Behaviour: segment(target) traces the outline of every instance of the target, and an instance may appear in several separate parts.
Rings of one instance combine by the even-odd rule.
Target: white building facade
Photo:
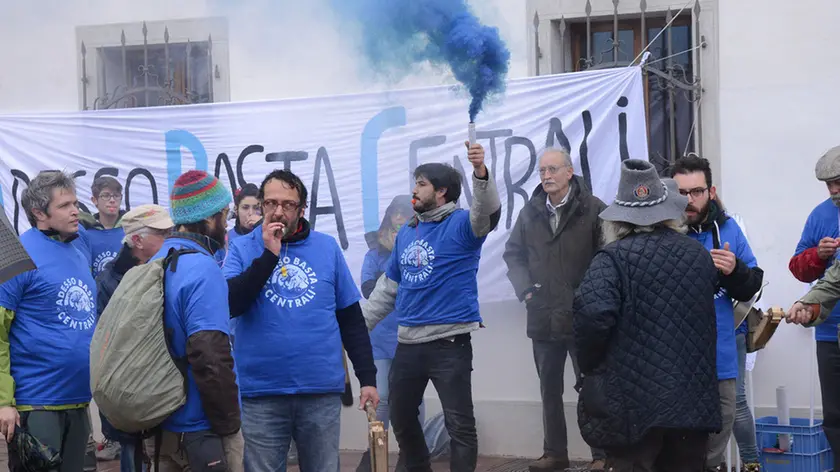
[[[786,268],[808,212],[828,195],[823,185],[814,180],[813,166],[820,154],[840,141],[835,115],[840,108],[840,92],[835,85],[840,71],[840,51],[833,42],[840,14],[840,4],[833,0],[701,0],[696,2],[652,0],[495,0],[484,21],[498,25],[512,47],[513,76],[560,73],[596,67],[620,66],[632,62],[672,18],[671,26],[651,47],[649,78],[648,92],[650,159],[664,170],[673,157],[692,151],[712,160],[717,185],[728,208],[744,218],[754,250],[769,283],[765,303],[787,308],[804,290]],[[218,102],[339,94],[398,86],[447,84],[448,77],[428,73],[392,84],[364,80],[340,20],[316,0],[294,7],[294,14],[284,14],[283,7],[256,0],[234,9],[214,0],[150,1],[143,2],[63,1],[23,2],[0,0],[0,65],[0,113],[87,110],[123,106]],[[525,311],[517,301],[481,306],[488,328],[474,335],[473,391],[482,455],[539,456],[542,452],[542,427],[539,389],[530,341],[525,337]],[[783,325],[769,347],[759,355],[753,378],[757,415],[772,414],[777,386],[786,385],[795,408],[792,416],[808,415],[811,388],[812,332]],[[343,412],[342,448],[363,449],[366,443],[365,416],[354,408]],[[577,434],[572,368],[567,366],[566,395],[571,457],[587,457],[588,449]],[[433,388],[427,392],[428,412],[440,410]],[[612,42],[617,28],[618,44]]]
[[[715,184],[728,210],[742,216],[755,254],[769,284],[764,294],[764,305],[788,308],[806,289],[787,269],[809,212],[829,195],[824,185],[814,178],[814,164],[827,149],[840,144],[840,129],[834,116],[840,104],[840,91],[835,86],[840,53],[829,40],[833,26],[840,18],[840,4],[830,0],[785,1],[731,0],[668,1],[663,0],[527,0],[529,73],[558,73],[600,66],[611,67],[636,58],[672,18],[672,27],[650,45],[647,94],[650,158],[661,170],[685,152],[695,152],[712,162]],[[768,347],[759,353],[752,377],[756,416],[775,415],[776,387],[785,386],[791,400],[791,416],[808,418],[812,397],[819,418],[820,398],[814,363],[813,331],[783,324]],[[618,30],[618,47],[613,46],[614,30]],[[575,401],[574,395],[565,395],[570,405]]]

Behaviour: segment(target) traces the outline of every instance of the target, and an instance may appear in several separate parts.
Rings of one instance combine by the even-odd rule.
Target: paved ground
[[[498,458],[496,457],[480,457],[478,463],[477,472],[524,472],[528,470],[527,466],[533,459]],[[355,471],[361,456],[360,452],[343,452],[341,458],[341,470],[351,472]],[[99,462],[97,472],[119,472],[119,461],[112,461],[110,462]],[[8,472],[7,464],[8,464],[6,448],[0,446],[0,472]],[[449,470],[448,458],[432,465],[435,472],[443,472]],[[392,455],[390,462],[392,465],[391,470],[394,470],[393,466],[396,462],[396,456]],[[288,472],[299,472],[298,467],[288,467]]]
[[[524,472],[528,470],[527,465],[532,461],[528,459],[496,458],[488,457],[480,457],[478,463],[477,472]],[[355,471],[362,453],[350,452],[343,452],[341,458],[341,470],[351,472]],[[119,472],[119,461],[113,462],[99,462],[98,472]],[[433,468],[435,472],[443,472],[449,470],[448,460],[433,464]],[[298,467],[289,467],[287,472],[299,472]],[[396,463],[396,456],[392,456],[390,464]],[[395,470],[392,464],[391,471]]]

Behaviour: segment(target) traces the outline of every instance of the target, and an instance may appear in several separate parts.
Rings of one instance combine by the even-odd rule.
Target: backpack
[[[164,322],[164,300],[166,271],[176,272],[179,255],[199,252],[194,250],[177,250],[172,248],[165,257],[132,268],[124,276],[98,321],[90,347],[90,379],[92,396],[99,409],[114,427],[127,433],[146,432],[158,426],[169,416],[186,403],[187,387],[187,359],[175,357],[172,350],[172,330],[166,330]]]

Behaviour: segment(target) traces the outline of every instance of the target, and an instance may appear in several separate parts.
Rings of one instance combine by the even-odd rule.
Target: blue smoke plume
[[[510,53],[500,36],[497,28],[482,25],[470,9],[464,0],[332,0],[335,10],[357,20],[361,26],[364,54],[376,71],[407,74],[416,66],[427,61],[436,66],[447,65],[457,80],[464,85],[472,97],[469,113],[471,123],[482,109],[485,99],[490,95],[502,93],[505,87],[505,79],[509,68]]]

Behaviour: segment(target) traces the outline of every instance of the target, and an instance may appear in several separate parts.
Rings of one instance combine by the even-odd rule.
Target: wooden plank
[[[369,429],[368,433],[369,437],[369,446],[371,453],[371,468],[372,472],[388,472],[389,468],[388,463],[388,433],[384,426],[383,422],[377,420],[375,407],[374,409],[372,402],[368,401],[365,405],[365,409],[367,414]]]

